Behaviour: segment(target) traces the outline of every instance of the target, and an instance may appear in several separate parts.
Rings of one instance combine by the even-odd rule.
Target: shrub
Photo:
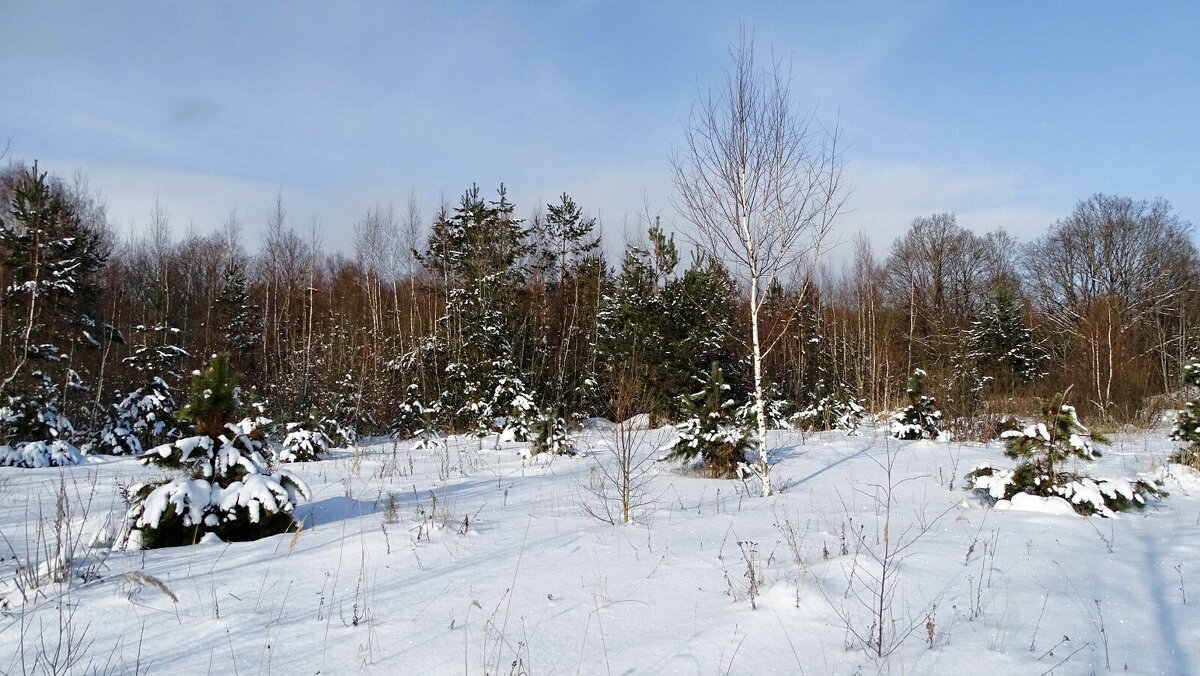
[[[289,463],[298,462],[312,462],[318,460],[327,453],[333,442],[330,437],[322,428],[320,422],[310,415],[306,421],[287,423],[285,427],[285,435],[275,457],[281,462]]]
[[[8,396],[5,404],[0,407],[0,437],[5,443],[0,446],[0,466],[31,468],[56,467],[83,463],[83,456],[70,439],[76,432],[69,419],[59,411],[57,404],[59,393],[58,388],[44,372],[36,371],[31,375],[35,383],[32,394]]]
[[[796,427],[809,430],[845,430],[849,436],[857,435],[861,420],[865,414],[865,409],[843,382],[834,387],[829,387],[823,379],[814,386],[813,400],[806,408],[793,416],[793,422]]]

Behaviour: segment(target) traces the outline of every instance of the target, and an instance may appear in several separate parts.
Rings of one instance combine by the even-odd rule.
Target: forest
[[[276,420],[324,419],[362,435],[487,434],[510,426],[520,439],[547,416],[570,426],[588,418],[644,412],[662,423],[680,422],[715,372],[738,407],[753,399],[746,285],[684,227],[647,210],[638,241],[626,242],[621,260],[609,259],[605,227],[566,194],[521,219],[502,185],[492,192],[471,185],[457,203],[440,205],[430,214],[413,198],[402,208],[373,206],[353,222],[353,256],[326,248],[321,231],[291,224],[283,198],[257,227],[234,212],[213,232],[179,231],[161,204],[138,232],[119,233],[84,177],[50,176],[33,165],[12,161],[0,177],[0,281],[5,289],[0,324],[5,443],[57,438],[101,454],[132,450],[112,430],[130,429],[143,449],[179,435],[174,417],[193,373],[217,352],[227,352],[241,382],[243,405]],[[1003,418],[1035,412],[1038,400],[1069,388],[1082,413],[1108,425],[1152,425],[1164,410],[1179,405],[1188,358],[1195,353],[1200,263],[1190,224],[1165,201],[1098,194],[1085,198],[1036,238],[1021,243],[1002,230],[977,234],[946,212],[918,217],[886,248],[866,234],[834,233],[832,252],[799,260],[770,284],[762,301],[761,331],[774,348],[764,357],[763,374],[774,418],[815,429],[852,428],[860,417],[903,407],[910,373],[921,368],[957,439],[992,439]],[[159,411],[138,409],[131,394],[156,392]],[[261,247],[248,234],[262,228]]]

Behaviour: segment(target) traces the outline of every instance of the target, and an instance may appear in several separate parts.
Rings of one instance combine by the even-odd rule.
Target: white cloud
[[[847,206],[848,210],[841,218],[837,229],[843,241],[851,241],[857,232],[862,231],[870,237],[877,254],[885,253],[893,240],[904,232],[913,218],[938,212],[954,212],[961,226],[980,233],[1002,228],[1022,241],[1037,237],[1055,220],[1069,212],[1075,202],[1053,186],[1039,182],[1027,171],[1002,171],[985,167],[954,167],[924,164],[871,161],[857,161],[847,164],[845,177],[852,190]]]
[[[113,164],[43,161],[43,168],[66,177],[81,169],[107,205],[111,221],[123,233],[143,231],[157,200],[165,208],[176,233],[214,231],[236,208],[247,247],[256,247],[277,194],[281,194],[290,226],[304,234],[315,220],[321,224],[325,248],[351,253],[353,225],[370,206],[391,204],[402,210],[410,190],[402,182],[318,190],[210,174],[164,170]],[[831,258],[840,259],[860,230],[868,235],[878,256],[885,255],[892,241],[904,232],[913,218],[938,212],[956,212],[959,224],[980,233],[1001,228],[1025,242],[1039,235],[1056,219],[1068,213],[1075,202],[1062,191],[1035,181],[1027,172],[863,160],[847,164],[845,177],[851,188],[847,208],[836,223]],[[514,186],[510,193],[523,217],[567,191],[586,212],[601,219],[610,260],[617,263],[625,241],[645,235],[641,217],[648,206],[651,214],[661,214],[665,226],[681,233],[681,245],[688,225],[672,208],[673,187],[665,159],[661,168],[609,166],[562,177],[560,182],[532,187]],[[428,193],[430,186],[416,186],[425,221],[431,220],[441,195],[453,205],[459,193],[452,186],[439,195]]]
[[[307,232],[314,219],[320,221],[326,248],[348,251],[350,247],[352,224],[372,202],[359,195],[343,192],[317,193],[292,186],[268,183],[218,175],[99,163],[58,162],[52,160],[41,162],[42,168],[62,176],[71,176],[77,169],[87,177],[92,190],[98,192],[107,207],[110,221],[121,235],[144,233],[157,201],[165,211],[176,237],[192,229],[199,234],[217,230],[235,208],[242,227],[243,241],[250,248],[257,247],[268,214],[274,210],[276,197],[281,195],[289,225],[302,234]]]

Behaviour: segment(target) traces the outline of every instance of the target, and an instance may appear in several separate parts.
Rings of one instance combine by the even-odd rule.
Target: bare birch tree
[[[738,44],[729,48],[733,66],[721,88],[700,97],[685,128],[684,149],[672,159],[677,210],[697,228],[696,244],[727,264],[749,292],[748,346],[752,356],[758,461],[746,467],[762,481],[763,496],[771,495],[770,468],[767,450],[763,362],[785,331],[763,336],[759,321],[771,284],[799,274],[802,264],[815,258],[845,200],[837,127],[824,128],[811,113],[798,113],[791,100],[788,80],[779,61],[764,69],[755,68],[753,40],[743,32]]]

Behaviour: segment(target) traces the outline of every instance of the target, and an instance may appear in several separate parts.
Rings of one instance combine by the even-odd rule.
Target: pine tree
[[[969,473],[967,487],[995,500],[1003,499],[1012,500],[1019,492],[1045,498],[1058,497],[1067,500],[1076,511],[1084,515],[1097,514],[1110,517],[1114,512],[1144,507],[1149,498],[1162,494],[1157,485],[1141,479],[1095,479],[1068,469],[1067,460],[1091,461],[1101,455],[1093,444],[1109,444],[1106,436],[1082,426],[1074,407],[1065,403],[1065,392],[1060,392],[1045,403],[1040,420],[1021,429],[1006,431],[1001,436],[1006,445],[1005,456],[1021,461],[1012,471],[996,470],[985,464]]]
[[[566,282],[582,261],[598,249],[600,242],[599,234],[595,234],[596,218],[585,218],[582,211],[568,194],[563,193],[558,204],[548,204],[546,216],[535,223],[531,234],[534,240],[533,247],[537,256],[536,266],[545,273],[551,286],[559,286]]]
[[[599,344],[604,374],[610,381],[612,374],[634,368],[641,381],[644,399],[639,405],[649,414],[677,421],[688,415],[683,402],[687,395],[706,382],[709,367],[716,362],[737,386],[741,385],[742,364],[736,357],[731,338],[736,292],[732,281],[720,265],[708,258],[696,257],[680,277],[675,274],[679,254],[672,238],[655,225],[648,230],[649,248],[631,246],[627,248],[616,290],[605,301],[600,317],[602,329]]]
[[[239,405],[238,376],[231,369],[228,354],[216,354],[207,367],[193,380],[190,397],[180,416],[193,422],[195,435],[147,451],[141,458],[142,463],[182,470],[179,478],[134,485],[129,490],[131,504],[117,546],[132,548],[151,548],[191,544],[212,536],[225,541],[252,540],[283,532],[293,525],[292,514],[299,498],[311,498],[309,488],[297,477],[282,469],[270,475],[259,445],[242,426],[231,424]]]
[[[545,214],[534,217],[530,228],[531,252],[529,257],[531,276],[522,296],[523,308],[529,328],[525,351],[530,379],[526,384],[558,408],[579,413],[597,409],[596,394],[586,383],[595,380],[595,361],[593,348],[596,338],[598,304],[608,280],[606,266],[598,250],[600,241],[595,218],[585,218],[581,209],[565,192],[557,204],[547,204]]]
[[[0,452],[0,465],[43,466],[78,463],[82,458],[70,439],[76,433],[63,408],[69,393],[86,390],[81,368],[70,365],[72,352],[99,348],[112,334],[107,326],[93,319],[100,295],[97,277],[105,259],[100,249],[100,234],[82,222],[59,186],[53,184],[46,173],[38,173],[36,164],[32,170],[20,169],[12,186],[7,218],[0,219],[0,280],[4,286],[0,329],[5,334],[0,355],[0,433],[7,445]]]
[[[937,439],[941,432],[942,413],[937,408],[935,398],[924,395],[927,375],[923,369],[916,369],[910,378],[907,393],[910,404],[894,417],[890,430],[891,434],[894,438],[907,440],[928,439]]]
[[[1080,423],[1074,407],[1064,403],[1065,393],[1057,393],[1044,407],[1043,420],[1022,430],[1005,431],[1001,436],[1006,440],[1006,455],[1011,458],[1028,461],[1033,469],[1056,483],[1058,474],[1064,461],[1072,457],[1089,461],[1101,456],[1092,443],[1108,444],[1108,439],[1098,432],[1091,432]]]
[[[85,227],[70,207],[60,189],[54,189],[45,173],[37,173],[36,165],[33,170],[22,173],[12,192],[9,224],[0,228],[0,255],[8,285],[5,290],[4,302],[19,319],[11,329],[8,342],[16,352],[8,356],[14,360],[15,368],[0,386],[7,395],[18,372],[30,360],[38,360],[52,364],[63,363],[72,344],[93,348],[101,347],[101,337],[90,332],[99,296],[97,276],[104,262],[99,246],[99,234]]]
[[[666,274],[671,274],[678,256],[672,240],[663,236],[660,231],[651,228],[650,237],[655,246],[653,251],[631,245],[627,246],[615,287],[603,298],[599,315],[598,346],[601,377],[610,388],[617,373],[626,373],[640,382],[639,394],[644,399],[633,405],[651,414],[658,414],[666,407],[659,382],[659,368],[665,365],[664,351],[667,347],[663,331],[664,315],[657,271],[666,268]]]
[[[524,277],[520,262],[528,252],[527,233],[520,220],[513,217],[514,208],[502,184],[495,202],[485,203],[475,186],[466,192],[454,214],[437,219],[422,261],[434,272],[441,274],[447,286],[446,313],[439,324],[438,349],[424,353],[445,361],[444,367],[437,369],[444,385],[436,407],[452,430],[470,430],[482,436],[494,430],[496,418],[513,418],[512,414],[534,396],[525,385],[526,376],[514,355],[513,336],[520,332],[515,318],[516,292]]]

